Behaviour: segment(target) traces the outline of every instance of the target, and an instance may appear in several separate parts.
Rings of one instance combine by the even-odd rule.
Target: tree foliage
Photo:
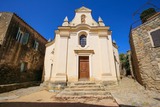
[[[141,13],[140,18],[142,22],[142,23],[146,22],[148,18],[155,14],[156,12],[154,8],[150,8],[146,10],[145,10]]]
[[[126,75],[129,75],[130,73],[130,69],[129,60],[129,56],[125,54],[120,54],[119,56],[122,67],[123,68],[126,70]]]

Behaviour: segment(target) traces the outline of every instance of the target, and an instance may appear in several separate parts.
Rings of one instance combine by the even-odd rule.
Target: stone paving
[[[113,101],[109,99],[90,98],[72,99],[59,99],[55,96],[59,94],[54,92],[49,92],[41,86],[39,87],[32,87],[24,89],[20,89],[6,93],[0,94],[0,104],[6,102],[35,102],[42,103],[51,102],[55,104],[57,103],[59,104],[63,103],[68,104],[72,103],[75,104],[84,104],[83,106],[87,106],[85,104],[90,105],[98,106],[102,105],[105,107],[110,106],[115,107],[117,106],[115,102],[114,104]],[[123,78],[117,86],[106,86],[105,89],[106,91],[111,93],[111,94],[119,105],[121,105],[121,107],[135,107],[133,106],[140,107],[160,107],[160,93],[152,91],[146,90],[134,80],[129,78]]]
[[[32,87],[19,89],[12,91],[4,93],[0,93],[0,102],[10,100],[16,99],[20,97],[32,94],[36,92],[38,92],[45,89],[46,88],[39,86],[35,86],[37,87]]]

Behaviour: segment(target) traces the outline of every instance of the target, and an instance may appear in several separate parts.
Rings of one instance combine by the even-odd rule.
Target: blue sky
[[[92,14],[94,19],[97,21],[100,15],[106,25],[109,26],[112,31],[113,32],[112,37],[117,43],[119,47],[119,53],[124,53],[128,50],[130,49],[129,42],[129,32],[130,26],[133,22],[135,19],[133,20],[132,16],[135,11],[139,8],[146,2],[149,0],[1,0],[0,7],[0,11],[3,12],[14,12],[18,15],[24,20],[32,27],[41,34],[47,39],[52,38],[53,40],[54,36],[54,30],[56,30],[58,26],[61,26],[65,16],[68,16],[70,22],[73,19],[74,15],[74,10],[84,5],[84,6],[89,8],[92,9]],[[160,0],[153,0],[153,1],[156,5],[160,4]]]

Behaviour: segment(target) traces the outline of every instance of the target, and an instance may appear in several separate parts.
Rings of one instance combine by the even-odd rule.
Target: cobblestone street
[[[57,107],[55,106],[65,107],[68,103],[71,107],[71,104],[76,105],[80,107],[81,106],[97,107],[97,106],[101,107],[106,106],[104,107],[110,106],[115,107],[117,106],[115,102],[113,102],[110,100],[100,100],[95,98],[85,99],[69,99],[71,100],[63,99],[56,99],[55,97],[57,93],[51,92],[49,92],[42,87],[29,87],[31,88],[21,89],[17,90],[6,93],[4,93],[0,94],[0,107],[6,105],[6,106],[10,104],[6,102],[13,102],[9,105],[13,104],[17,105],[17,102],[22,102],[19,104],[24,105],[24,102],[26,102],[31,105],[27,105],[30,106],[34,105],[38,103],[39,104],[45,105],[50,104],[47,106],[50,106],[53,102],[53,106]],[[108,92],[111,92],[112,95],[118,104],[122,106],[120,107],[125,107],[129,106],[134,107],[134,106],[149,107],[159,107],[160,105],[160,93],[147,90],[146,90],[134,80],[129,78],[123,78],[119,83],[119,85],[117,86],[109,86],[105,87]]]

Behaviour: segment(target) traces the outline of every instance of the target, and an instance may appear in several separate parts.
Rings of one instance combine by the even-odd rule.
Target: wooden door
[[[89,78],[89,56],[80,56],[79,59],[79,79],[82,80],[88,80]]]

